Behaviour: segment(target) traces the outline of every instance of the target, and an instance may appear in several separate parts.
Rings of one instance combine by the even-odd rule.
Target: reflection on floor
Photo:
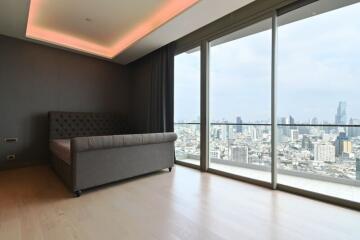
[[[323,181],[317,180],[298,177],[289,175],[279,174],[278,177],[278,183],[289,186],[310,191],[319,193],[344,199],[356,202],[360,202],[360,187]],[[211,168],[226,172],[267,182],[271,182],[271,173],[269,172],[246,168],[244,168],[227,165],[213,163],[209,163]],[[199,160],[189,159],[184,159],[180,160],[187,163],[199,165]]]

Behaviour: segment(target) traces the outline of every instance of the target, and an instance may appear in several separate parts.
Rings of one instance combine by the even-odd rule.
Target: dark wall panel
[[[48,133],[47,112],[56,110],[61,111],[118,111],[127,116],[128,112],[129,94],[128,96],[129,84],[127,70],[124,66],[69,52],[27,42],[7,37],[0,36],[0,169],[29,165],[46,162],[49,158],[48,145]],[[2,140],[7,137],[18,137],[18,143],[7,144]],[[12,153],[16,154],[16,160],[6,160],[6,156]]]
[[[129,69],[129,76],[131,80],[130,90],[131,102],[131,110],[129,113],[129,118],[131,119],[132,127],[136,133],[142,133],[147,131],[147,127],[148,119],[150,108],[150,98],[151,80],[150,76],[151,70],[151,62],[143,57],[143,58],[132,63],[128,65]]]

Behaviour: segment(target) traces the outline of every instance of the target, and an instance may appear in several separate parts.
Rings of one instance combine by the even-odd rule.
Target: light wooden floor
[[[288,240],[305,239],[360,239],[360,213],[355,211],[319,202],[283,192],[271,190],[183,167],[177,165],[171,174],[165,171],[87,191],[79,198],[73,198],[60,181],[47,166],[41,166],[0,172],[0,240],[20,239],[49,240],[61,240],[84,239],[88,240],[125,239],[162,239],[166,240],[179,239],[195,239],[208,240],[235,239],[239,240],[256,239],[284,239]]]

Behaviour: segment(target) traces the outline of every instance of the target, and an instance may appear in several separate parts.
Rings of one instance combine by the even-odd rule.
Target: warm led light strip
[[[107,58],[113,58],[136,42],[179,14],[200,0],[169,0],[156,12],[143,22],[140,23],[125,35],[120,37],[113,46],[103,46],[92,42],[59,32],[54,30],[36,26],[35,21],[37,15],[40,11],[41,2],[47,0],[31,0],[29,11],[26,33],[26,37],[41,41],[85,52]]]

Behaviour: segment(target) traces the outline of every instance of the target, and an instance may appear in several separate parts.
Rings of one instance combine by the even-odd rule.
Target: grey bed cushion
[[[175,141],[177,139],[177,135],[174,133],[151,133],[149,134],[141,134],[119,135],[100,136],[80,137],[75,138],[71,139],[56,139],[50,140],[50,149],[55,156],[70,165],[71,165],[71,141],[73,141],[73,147],[77,152],[81,152],[102,149],[116,148],[120,147],[151,144],[156,144]]]
[[[58,158],[62,160],[66,163],[70,165],[71,165],[71,147],[70,149],[71,140],[69,139],[55,139],[50,141],[50,149],[54,155]]]
[[[168,142],[173,142],[177,139],[177,135],[175,133],[167,132],[165,133],[153,133],[141,134],[119,135],[100,136],[80,137],[72,139],[75,151],[80,152],[95,150],[100,149],[105,149],[122,147],[131,146],[151,144],[156,144]]]

